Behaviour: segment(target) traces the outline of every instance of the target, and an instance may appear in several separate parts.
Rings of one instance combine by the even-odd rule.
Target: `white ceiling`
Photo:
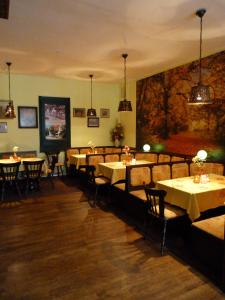
[[[139,79],[189,62],[198,58],[199,54],[199,44],[200,20],[195,14],[196,9],[204,7],[207,11],[203,19],[203,56],[225,50],[225,0],[10,0],[9,20],[0,19],[0,72],[6,72],[6,61],[12,61],[11,73],[15,73],[48,76],[70,79],[89,79],[89,74],[93,73],[95,79],[99,81],[114,82],[120,80],[123,76],[123,61],[121,54],[127,51],[127,79]]]

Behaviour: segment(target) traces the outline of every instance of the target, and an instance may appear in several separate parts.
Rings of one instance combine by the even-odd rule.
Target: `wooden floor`
[[[16,197],[9,196],[9,200],[0,205],[0,299],[41,300],[49,299],[78,300],[115,300],[176,299],[204,300],[213,299],[224,299],[224,294],[206,278],[184,262],[169,253],[161,258],[158,246],[151,241],[144,241],[141,234],[132,225],[119,218],[112,207],[104,206],[100,208],[93,208],[89,204],[84,193],[76,185],[73,179],[62,179],[56,178],[54,191],[48,182],[42,182],[42,192],[36,193],[24,200],[19,202]]]

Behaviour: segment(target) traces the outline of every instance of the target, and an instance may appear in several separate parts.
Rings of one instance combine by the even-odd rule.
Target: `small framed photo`
[[[5,116],[6,108],[9,103],[9,100],[0,100],[0,117],[1,119],[5,119],[6,117]]]
[[[7,133],[8,129],[7,124],[7,122],[0,122],[0,133]]]
[[[110,116],[110,109],[102,108],[100,110],[100,117],[103,118],[109,118]]]
[[[88,117],[87,122],[88,127],[99,127],[99,117]]]
[[[73,108],[73,117],[82,117],[82,118],[86,117],[86,109],[84,108]]]
[[[22,106],[18,106],[18,127],[21,128],[38,128],[37,110],[37,107]]]

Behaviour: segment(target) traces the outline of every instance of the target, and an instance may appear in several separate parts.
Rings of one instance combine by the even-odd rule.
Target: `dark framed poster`
[[[43,96],[39,96],[39,111],[40,145],[40,152],[53,151],[60,151],[65,150],[71,146],[70,126],[70,98],[48,97]]]

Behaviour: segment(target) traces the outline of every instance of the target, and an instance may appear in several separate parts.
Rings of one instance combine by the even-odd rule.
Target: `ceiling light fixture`
[[[120,101],[118,110],[119,112],[123,112],[132,111],[131,101],[128,101],[126,98],[126,60],[128,56],[128,54],[122,54],[122,56],[124,60],[124,99]]]
[[[197,86],[192,87],[191,92],[191,96],[189,101],[188,104],[211,104],[212,102],[212,100],[210,98],[210,87],[202,84],[202,19],[205,13],[206,13],[206,9],[203,8],[196,11],[196,15],[200,18],[200,47],[199,66],[199,81]]]
[[[8,74],[9,90],[9,102],[6,108],[5,113],[5,117],[8,118],[16,118],[15,112],[13,104],[13,101],[11,99],[11,87],[10,74],[10,70],[11,62],[6,62],[6,64],[8,67]]]
[[[92,108],[92,85],[93,74],[90,74],[89,76],[91,79],[91,107],[89,110],[88,108],[87,115],[89,117],[97,116],[96,115],[96,110]]]

